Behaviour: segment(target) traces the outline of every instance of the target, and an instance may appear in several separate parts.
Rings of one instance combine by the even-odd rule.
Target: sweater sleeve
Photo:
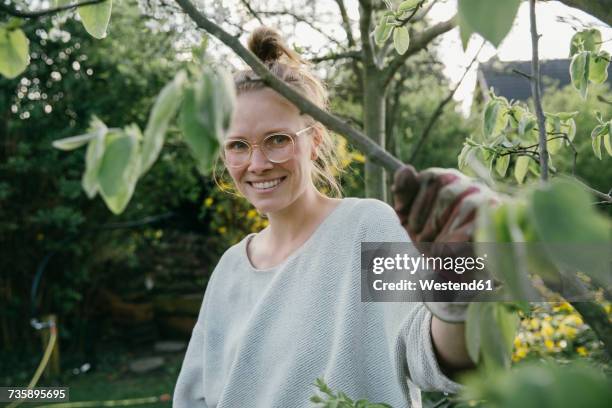
[[[208,408],[203,393],[203,362],[202,364],[204,346],[203,341],[203,330],[199,321],[194,327],[179,376],[175,387],[173,399],[173,408]]]
[[[431,336],[431,325],[432,315],[422,302],[387,303],[383,308],[390,333],[396,337],[390,341],[394,358],[403,377],[424,391],[440,391],[452,393],[456,393],[461,389],[461,385],[451,380],[443,374],[437,361]],[[372,200],[363,200],[371,202],[370,211],[374,213],[367,217],[364,234],[364,241],[377,242],[411,242],[407,232],[403,229],[395,212],[390,206],[383,202]]]

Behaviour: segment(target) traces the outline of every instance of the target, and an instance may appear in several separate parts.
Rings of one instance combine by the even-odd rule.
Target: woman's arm
[[[465,323],[447,323],[434,316],[432,316],[431,331],[432,341],[438,362],[445,374],[452,375],[459,371],[467,369],[473,368],[474,364],[470,358],[467,351],[465,336]]]

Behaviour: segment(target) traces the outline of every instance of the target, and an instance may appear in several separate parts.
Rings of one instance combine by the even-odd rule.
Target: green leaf
[[[393,32],[393,40],[394,46],[398,54],[402,55],[408,50],[410,42],[410,38],[408,30],[404,25],[400,27],[396,27]]]
[[[474,364],[478,364],[480,357],[480,321],[481,309],[488,304],[487,303],[477,302],[470,302],[468,306],[465,325],[466,347],[469,355]]]
[[[501,177],[505,177],[510,161],[510,155],[506,155],[498,157],[495,163],[495,168],[497,172]]]
[[[483,124],[483,133],[486,139],[491,139],[499,135],[504,130],[508,123],[507,106],[504,100],[496,98],[490,100],[485,108]]]
[[[183,87],[186,80],[186,75],[184,71],[179,71],[173,80],[164,87],[159,94],[149,116],[148,122],[144,134],[144,139],[142,149],[142,156],[140,174],[146,173],[157,159],[162,148],[169,123],[176,114],[180,105],[182,97]]]
[[[4,27],[0,27],[0,74],[10,79],[15,78],[25,70],[30,62],[29,51],[29,41],[22,30],[18,28],[10,29]]]
[[[85,160],[85,170],[82,177],[82,186],[88,197],[91,199],[96,195],[99,189],[98,175],[100,166],[105,150],[106,145],[105,141],[108,129],[104,123],[94,116],[91,121],[89,129],[89,132],[95,134],[95,137],[90,140],[86,151]]]
[[[94,139],[97,135],[96,133],[89,133],[81,135],[66,138],[53,141],[52,144],[53,147],[62,150],[68,151],[76,149],[87,144],[90,140]]]
[[[574,55],[570,65],[570,71],[571,81],[574,88],[578,90],[583,98],[586,99],[588,89],[589,67],[589,63],[590,57],[588,51],[584,51]]]
[[[602,159],[601,148],[602,140],[605,144],[605,140],[604,136],[607,135],[609,136],[610,128],[610,122],[600,125],[596,126],[591,133],[592,143],[592,147],[595,154],[600,160]],[[606,148],[607,150],[607,145]]]
[[[602,140],[602,138],[603,137],[599,136],[592,139],[592,148],[596,157],[601,160],[602,160],[601,146]]]
[[[480,34],[487,40],[497,47],[510,31],[520,4],[520,0],[491,1],[489,0],[459,0],[458,5],[459,22],[461,25],[462,32],[465,25],[472,31]]]
[[[401,13],[412,10],[413,9],[417,7],[423,0],[406,0],[406,1],[401,2],[398,8],[398,12]]]
[[[122,213],[130,200],[133,194],[140,172],[140,152],[139,135],[140,131],[136,126],[126,127],[125,131],[111,131],[107,136],[106,143],[106,147],[99,171],[98,178],[100,186],[100,192],[107,206],[114,214],[118,214]]]
[[[464,19],[461,18],[461,15],[458,15],[458,23],[459,27],[460,37],[462,44],[463,50],[466,51],[467,49],[468,44],[471,37],[474,32]]]
[[[509,368],[510,364],[513,342],[519,322],[518,315],[503,304],[499,303],[488,303],[482,310],[480,319],[482,358],[486,367],[500,367]]]
[[[561,265],[560,271],[566,270],[572,273],[581,271],[602,283],[609,284],[609,259],[602,252],[602,245],[609,245],[611,241],[611,224],[607,218],[599,214],[593,204],[589,193],[576,183],[565,180],[557,180],[547,185],[541,186],[532,192],[529,202],[529,224],[533,226],[540,240],[551,253],[550,259],[557,265]],[[561,250],[555,250],[555,244],[563,244]]]
[[[380,21],[376,28],[374,37],[375,41],[378,46],[383,46],[385,42],[389,39],[393,30],[393,25],[389,24],[389,16],[383,16]]]
[[[218,69],[215,73],[217,86],[214,87],[214,97],[216,114],[218,115],[217,122],[220,122],[220,129],[217,129],[217,133],[216,135],[219,143],[223,143],[225,134],[229,129],[236,100],[236,94],[235,87],[232,75],[227,71],[223,69]]]
[[[610,64],[610,54],[605,51],[601,51],[597,54],[591,53],[590,56],[588,79],[592,82],[598,84],[604,83],[607,79],[608,75],[608,68]]]
[[[208,174],[212,168],[213,162],[219,147],[219,143],[215,131],[214,122],[209,122],[207,126],[203,125],[200,118],[203,112],[199,111],[198,104],[196,98],[196,87],[200,88],[199,92],[207,93],[206,89],[200,89],[205,86],[203,80],[198,83],[186,89],[181,107],[180,122],[181,127],[186,143],[190,149],[192,155],[196,161],[198,170],[203,174]],[[214,108],[214,101],[210,100],[210,105],[201,107],[206,113]],[[213,91],[208,91],[211,96]]]
[[[112,8],[112,0],[107,0],[103,2],[91,5],[81,6],[77,8],[78,13],[87,32],[95,38],[100,39],[105,38],[107,34],[107,28],[110,20]]]
[[[570,57],[582,51],[590,51],[596,53],[600,50],[601,46],[602,39],[600,31],[597,29],[589,29],[577,33],[572,37],[570,47]]]
[[[606,134],[603,136],[604,144],[606,150],[611,157],[612,155],[612,146],[611,142],[612,134],[612,123],[610,126],[609,124],[610,131]]]
[[[527,156],[519,156],[516,160],[514,171],[515,178],[519,184],[522,184],[526,175],[528,170],[528,166],[531,159]]]

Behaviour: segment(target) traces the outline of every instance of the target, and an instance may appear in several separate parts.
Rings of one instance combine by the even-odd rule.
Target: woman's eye
[[[244,151],[248,150],[248,146],[245,142],[239,141],[232,141],[227,144],[226,147],[228,150],[237,152]]]
[[[291,140],[290,136],[283,134],[275,134],[277,135],[273,135],[268,138],[269,143],[276,147],[280,146],[284,146],[291,142]]]

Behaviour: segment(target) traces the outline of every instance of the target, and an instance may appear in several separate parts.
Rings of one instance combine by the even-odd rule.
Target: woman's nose
[[[254,147],[252,153],[248,169],[248,171],[255,172],[260,172],[269,169],[273,167],[273,163],[268,160],[261,150],[262,149],[258,146]]]

